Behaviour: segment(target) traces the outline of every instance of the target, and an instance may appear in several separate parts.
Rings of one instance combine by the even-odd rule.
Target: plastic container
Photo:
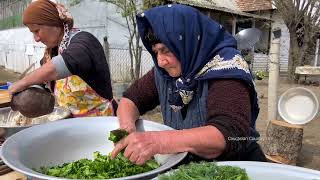
[[[0,85],[0,90],[8,90],[10,86],[12,83],[10,82],[5,83],[4,85]]]

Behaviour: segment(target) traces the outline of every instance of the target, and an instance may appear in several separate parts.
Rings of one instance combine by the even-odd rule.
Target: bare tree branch
[[[121,14],[125,19],[128,30],[129,35],[128,38],[129,47],[130,61],[130,71],[132,79],[133,80],[139,78],[140,74],[142,48],[140,45],[140,37],[138,31],[137,23],[136,20],[136,16],[138,12],[151,7],[154,5],[159,5],[166,2],[165,1],[165,0],[101,0],[112,4],[113,4],[118,7],[121,11]],[[142,1],[143,5],[138,3]]]
[[[315,35],[320,32],[320,21],[320,4],[319,0],[274,0],[273,3],[289,30],[290,36],[290,45],[288,65],[288,71],[289,79],[294,80],[296,77],[294,73],[296,65],[297,66],[308,64],[310,64],[310,59],[308,59],[308,50],[312,49],[315,43]]]

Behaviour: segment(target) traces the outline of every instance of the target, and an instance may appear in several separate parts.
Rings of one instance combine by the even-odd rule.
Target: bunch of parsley
[[[190,164],[186,165],[182,165],[176,170],[170,172],[166,174],[158,176],[158,180],[180,180],[184,179],[191,180],[249,180],[249,178],[245,170],[238,167],[228,166],[219,166],[214,162],[207,162],[193,163],[191,162]]]

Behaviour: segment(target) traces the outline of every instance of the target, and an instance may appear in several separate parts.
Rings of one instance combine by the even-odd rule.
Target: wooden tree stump
[[[266,157],[270,160],[274,162],[285,164],[295,165],[302,146],[303,134],[303,128],[302,126],[290,124],[284,121],[272,120],[267,127],[266,138],[264,145],[264,149]]]

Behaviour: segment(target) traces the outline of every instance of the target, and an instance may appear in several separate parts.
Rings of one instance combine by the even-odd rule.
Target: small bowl
[[[283,93],[280,98],[278,104],[278,111],[281,117],[287,122],[293,124],[302,125],[307,123],[314,119],[318,112],[319,107],[319,103],[317,98],[315,94],[310,90],[302,87],[295,87],[297,88],[292,88]]]

